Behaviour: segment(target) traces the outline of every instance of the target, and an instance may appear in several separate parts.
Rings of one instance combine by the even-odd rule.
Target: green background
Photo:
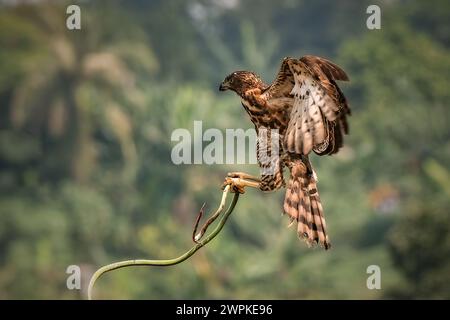
[[[211,210],[220,201],[220,186],[227,171],[258,173],[257,165],[174,165],[171,161],[171,132],[178,127],[193,130],[193,120],[203,120],[203,128],[253,128],[235,94],[217,92],[218,85],[228,73],[238,69],[258,71],[268,83],[273,79],[283,57],[312,54],[326,57],[344,67],[352,82],[340,84],[351,106],[350,133],[340,154],[330,157],[311,157],[319,178],[319,185],[333,250],[308,249],[281,215],[283,192],[263,194],[257,190],[247,190],[220,236],[186,263],[170,268],[135,268],[116,271],[102,278],[95,289],[97,299],[332,299],[450,298],[450,110],[450,1],[331,1],[157,0],[153,1],[72,1],[81,7],[81,31],[69,31],[65,26],[67,2],[21,1],[0,1],[0,299],[85,299],[89,277],[101,265],[128,258],[168,259],[179,255],[192,245],[190,237],[195,216],[205,200]],[[82,273],[82,290],[66,289],[68,265],[80,265]],[[381,9],[381,30],[367,30],[367,6],[377,3]],[[367,290],[367,266],[378,265],[381,269],[381,290]]]

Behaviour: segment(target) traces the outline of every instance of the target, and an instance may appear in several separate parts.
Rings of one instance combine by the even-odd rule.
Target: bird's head
[[[259,76],[253,72],[247,71],[235,71],[226,77],[222,83],[220,84],[219,89],[221,91],[231,90],[236,92],[240,97],[246,91],[250,89],[257,88],[261,88],[265,86]]]

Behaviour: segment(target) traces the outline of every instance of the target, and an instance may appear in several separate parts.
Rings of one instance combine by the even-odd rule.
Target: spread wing
[[[284,58],[280,70],[273,84],[264,91],[265,97],[270,105],[281,99],[291,97],[292,108],[284,140],[285,149],[290,152],[300,154],[308,154],[313,150],[319,154],[329,154],[337,152],[342,145],[342,135],[348,131],[347,122],[345,116],[350,113],[346,99],[334,80],[349,80],[345,72],[336,65],[325,59],[312,56],[305,56],[300,59]]]
[[[316,56],[306,55],[299,59],[301,61],[307,65],[311,70],[313,70],[316,75],[323,73],[327,76],[328,79],[333,80],[349,81],[347,74],[338,66],[332,62],[326,59]]]

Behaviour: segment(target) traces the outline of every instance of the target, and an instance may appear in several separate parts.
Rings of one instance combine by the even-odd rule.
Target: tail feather
[[[305,235],[300,235],[303,236],[307,241],[314,239],[313,230],[313,218],[311,208],[311,203],[310,199],[306,194],[302,194],[303,200],[305,200],[301,202],[306,213],[306,227],[307,225],[306,232],[306,238]],[[305,189],[303,189],[302,192],[305,193]],[[308,244],[312,244],[314,243],[310,243]]]
[[[310,175],[305,174],[301,175],[292,175],[288,183],[284,205],[284,212],[289,215],[291,222],[297,222],[297,232],[300,238],[304,239],[309,246],[317,244],[328,250],[331,246],[326,230],[326,225],[323,213],[323,209],[320,200],[319,194],[317,189],[316,180]],[[299,170],[293,170],[295,173]]]
[[[320,203],[318,199],[318,192],[316,195],[312,195],[310,196],[312,201],[313,216],[315,225],[315,235],[314,239],[320,244],[324,245],[326,247],[329,245],[327,236],[326,232],[326,228],[325,221],[323,217],[323,213],[321,209]]]
[[[297,216],[298,218],[296,219],[297,223],[297,234],[300,236],[307,237],[308,235],[308,223],[306,219],[306,213],[303,199],[300,200],[298,204],[297,211]]]

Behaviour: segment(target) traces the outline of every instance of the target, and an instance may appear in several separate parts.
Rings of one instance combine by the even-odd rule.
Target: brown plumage
[[[220,86],[220,90],[234,90],[241,98],[242,104],[254,125],[258,134],[257,153],[258,162],[262,170],[260,188],[264,191],[276,190],[284,186],[283,170],[286,166],[290,172],[283,209],[290,217],[292,223],[297,222],[297,233],[310,244],[318,243],[326,249],[330,247],[325,221],[317,187],[317,179],[308,157],[311,150],[320,155],[330,155],[336,153],[343,145],[343,136],[349,132],[346,116],[351,114],[346,98],[336,83],[337,80],[348,81],[348,76],[341,68],[326,59],[314,56],[305,56],[299,59],[285,58],[272,85],[266,85],[257,74],[247,71],[238,71],[227,76]],[[278,129],[278,154],[274,157],[269,140],[260,137],[259,133],[269,129]],[[275,169],[271,172],[266,172],[267,164],[273,165]]]

